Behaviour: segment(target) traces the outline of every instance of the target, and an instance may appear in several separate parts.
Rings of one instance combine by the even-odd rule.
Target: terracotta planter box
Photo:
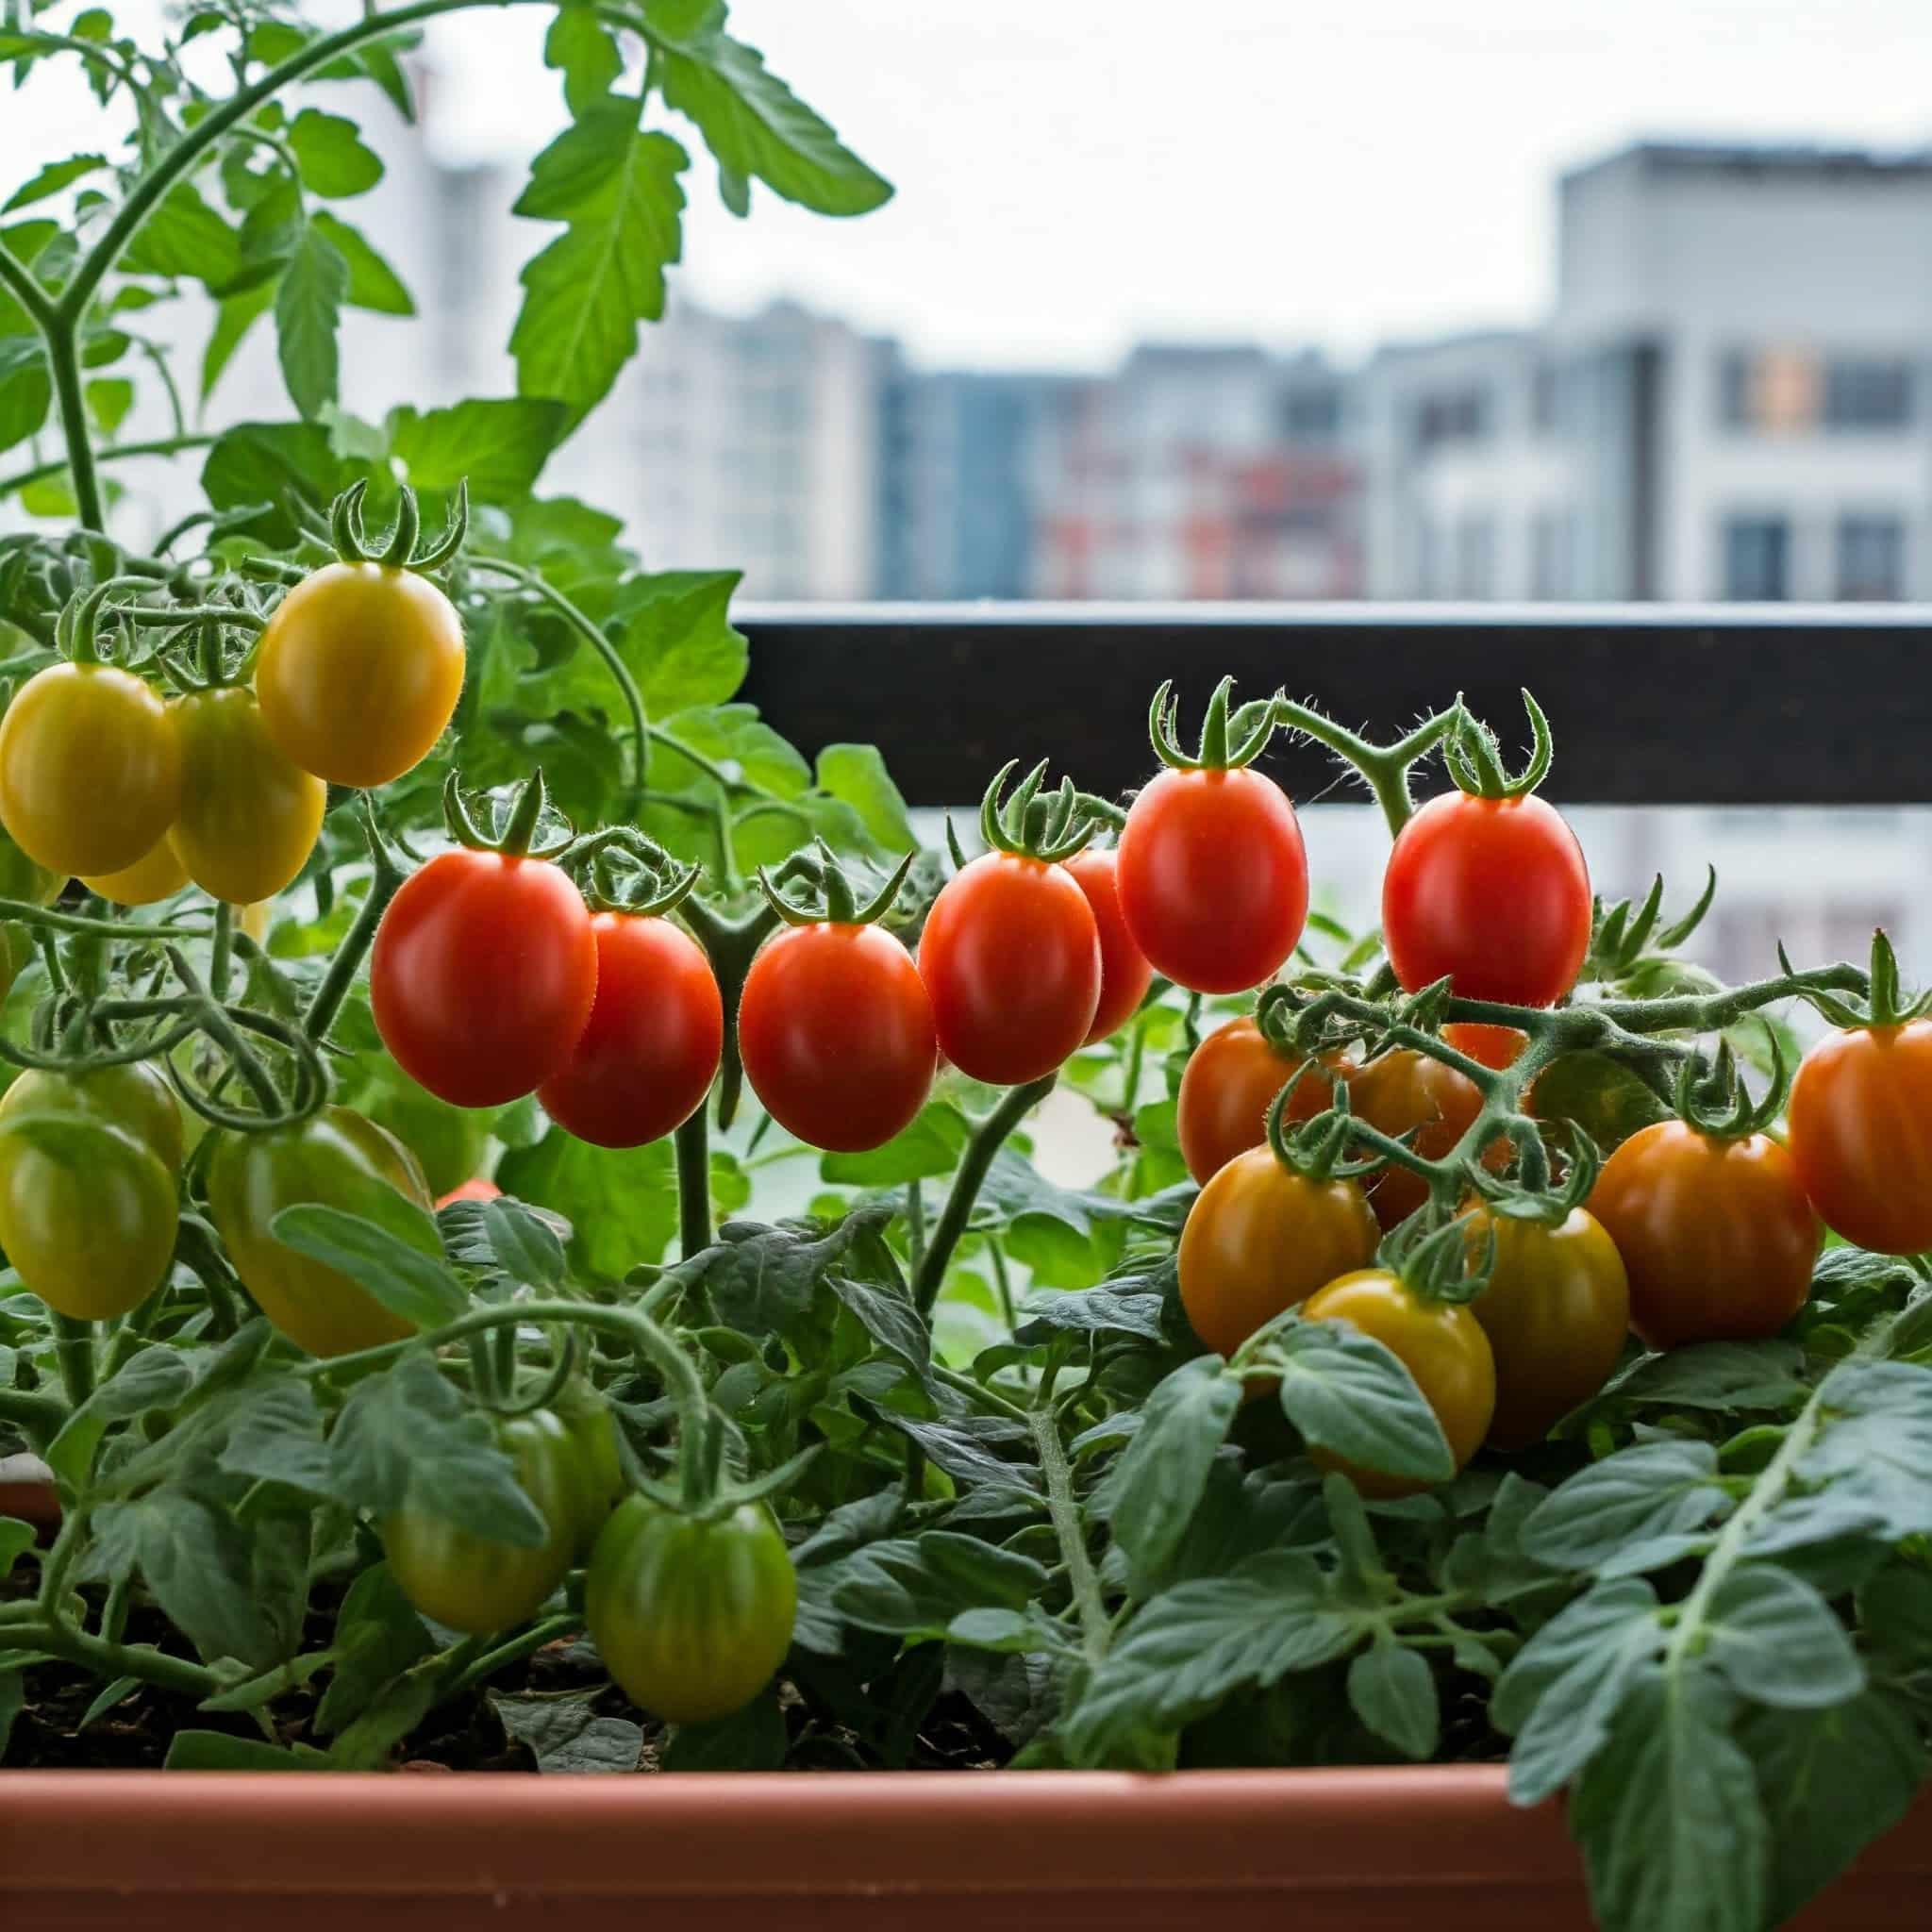
[[[389,1932],[532,1919],[583,1932],[678,1925],[743,1932],[984,1932],[989,1922],[1073,1932],[1127,1932],[1196,1924],[1304,1932],[1587,1931],[1591,1924],[1577,1865],[1555,1807],[1525,1814],[1507,1806],[1499,1769],[1454,1767],[1175,1774],[845,1774],[581,1777],[0,1773],[0,1924],[48,1932],[81,1927],[154,1932],[266,1923],[280,1932]],[[1932,1796],[1798,1923],[1815,1932],[1921,1932],[1932,1920]]]

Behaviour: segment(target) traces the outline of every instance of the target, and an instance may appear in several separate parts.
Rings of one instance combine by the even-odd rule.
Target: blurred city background
[[[540,487],[615,509],[652,567],[741,567],[747,600],[1167,599],[1864,602],[1932,599],[1932,16],[1920,0],[1631,0],[1613,9],[1572,0],[1206,0],[1178,27],[1169,8],[1105,0],[735,1],[732,25],[900,189],[884,212],[846,225],[813,222],[761,194],[747,224],[723,213],[698,170],[669,313],[589,426],[552,458]],[[537,8],[434,25],[417,59],[425,111],[411,127],[372,94],[360,107],[388,172],[355,218],[411,283],[417,318],[345,317],[344,400],[356,414],[508,392],[518,271],[548,232],[509,214],[530,158],[563,122]],[[1932,812],[1579,813],[1598,881],[1632,892],[1659,868],[1688,895],[1714,858],[1724,888],[1701,951],[1727,974],[1761,971],[1780,933],[1799,958],[1858,953],[1881,920],[1926,964]],[[7,175],[24,178],[92,105],[38,75],[0,123]],[[234,358],[202,408],[207,425],[291,414],[265,327]],[[1341,912],[1372,920],[1377,831],[1349,808],[1330,808]],[[131,519],[173,515],[164,468],[121,465]],[[177,346],[192,370],[208,318],[188,308]],[[1283,673],[1319,696],[1319,664]]]

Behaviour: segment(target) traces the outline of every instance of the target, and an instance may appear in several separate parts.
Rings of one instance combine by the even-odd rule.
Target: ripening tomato
[[[173,706],[181,750],[182,776],[179,812],[167,837],[193,882],[212,896],[242,906],[271,898],[295,880],[315,846],[326,803],[326,783],[291,762],[268,736],[256,697],[239,687],[227,687],[189,693]]]
[[[1350,1079],[1351,1107],[1358,1118],[1395,1138],[1418,1128],[1411,1144],[1424,1158],[1440,1159],[1454,1147],[1481,1111],[1482,1096],[1469,1077],[1429,1056],[1408,1049],[1392,1049],[1358,1067]],[[1383,1227],[1391,1229],[1424,1203],[1428,1190],[1422,1177],[1392,1162],[1369,1181],[1369,1200]],[[1500,1141],[1485,1152],[1485,1164],[1499,1169],[1508,1161],[1508,1146]]]
[[[1467,1216],[1472,1252],[1480,1253],[1492,1230],[1497,1243],[1490,1284],[1470,1307],[1489,1340],[1494,1361],[1497,1400],[1487,1441],[1497,1449],[1519,1450],[1541,1440],[1553,1424],[1599,1392],[1619,1360],[1629,1329],[1630,1291],[1624,1265],[1607,1231],[1589,1211],[1576,1208],[1557,1225],[1499,1215],[1478,1207]]]
[[[1294,1071],[1294,1062],[1274,1051],[1251,1015],[1230,1020],[1203,1038],[1186,1063],[1176,1099],[1176,1129],[1181,1151],[1192,1179],[1203,1185],[1237,1156],[1265,1143],[1267,1111]],[[1347,1077],[1348,1068],[1339,1058],[1333,1057],[1304,1074],[1283,1109],[1284,1124],[1305,1122],[1334,1104],[1334,1079]]]
[[[174,896],[190,885],[189,874],[170,837],[165,834],[144,854],[131,865],[110,874],[84,876],[82,882],[91,891],[116,904],[130,907],[147,906]]]
[[[1119,837],[1117,872],[1120,904],[1129,931],[1155,969],[1188,990],[1208,993],[1245,991],[1268,979],[1291,954],[1307,920],[1308,883],[1305,844],[1291,804],[1278,786],[1259,773],[1245,769],[1164,770],[1138,794]]]
[[[60,663],[40,672],[19,691],[0,721],[0,820],[28,858],[62,877],[110,874],[142,859],[175,819],[181,793],[181,754],[174,719],[158,695],[137,675],[108,664]]]
[[[993,850],[973,860],[943,887],[928,913],[919,945],[919,972],[930,998],[939,1049],[953,1065],[974,1079],[999,1086],[1024,1085],[1053,1072],[1086,1041],[1098,1009],[1102,981],[1102,954],[1098,927],[1085,893],[1063,866]]]
[[[384,786],[411,769],[433,748],[454,713],[464,677],[465,649],[459,617],[443,592],[420,574],[368,561],[325,564],[294,587],[276,608],[262,637],[254,681],[267,730],[285,756],[304,770],[333,783],[359,788]]]
[[[1385,872],[1382,903],[1384,938],[1391,964],[1404,988],[1414,992],[1448,975],[1456,994],[1468,998],[1535,1007],[1551,1006],[1573,988],[1591,941],[1592,901],[1587,865],[1574,834],[1555,808],[1534,794],[1491,800],[1454,791],[1432,799],[1414,814],[1397,837]]]
[[[436,1198],[434,1205],[439,1209],[458,1202],[472,1201],[479,1203],[501,1198],[503,1191],[491,1180],[478,1176],[463,1182]]]
[[[921,975],[902,942],[874,924],[820,922],[781,929],[758,951],[745,978],[738,1016],[739,1042],[746,1077],[766,1110],[786,1129],[809,1145],[833,1152],[858,1152],[878,1146],[907,1127],[924,1105],[937,1067],[933,1008]]]
[[[410,1324],[389,1311],[349,1276],[282,1243],[271,1232],[275,1216],[286,1208],[313,1202],[388,1224],[383,1212],[387,1194],[394,1191],[427,1211],[431,1201],[419,1166],[401,1143],[375,1124],[345,1108],[330,1106],[294,1125],[258,1133],[220,1135],[208,1169],[208,1191],[211,1215],[236,1273],[275,1327],[312,1354],[328,1357],[401,1340],[415,1332]]]
[[[1229,1355],[1257,1329],[1336,1276],[1368,1265],[1375,1250],[1379,1231],[1357,1183],[1345,1179],[1313,1180],[1287,1170],[1266,1146],[1240,1154],[1212,1176],[1193,1203],[1182,1231],[1177,1258],[1180,1297],[1195,1334],[1216,1354]]]
[[[1441,1425],[1457,1471],[1461,1471],[1481,1445],[1490,1427],[1497,1397],[1496,1369],[1489,1339],[1468,1306],[1422,1299],[1402,1278],[1386,1269],[1367,1268],[1332,1281],[1308,1298],[1302,1311],[1307,1320],[1341,1321],[1381,1342],[1404,1363]],[[1422,1492],[1429,1484],[1359,1467],[1317,1448],[1310,1453],[1318,1466],[1345,1473],[1366,1497],[1388,1499]]]
[[[706,955],[693,940],[664,918],[604,911],[591,920],[598,956],[595,995],[588,1022],[567,1061],[536,1090],[546,1113],[584,1141],[610,1148],[635,1147],[672,1132],[704,1103],[721,1060],[724,1035],[723,1002]]]
[[[1088,848],[1065,861],[1065,869],[1083,892],[1093,915],[1101,949],[1101,991],[1095,1014],[1085,1041],[1091,1044],[1109,1037],[1140,1008],[1153,978],[1153,967],[1132,940],[1120,908],[1116,853]]]
[[[1502,1071],[1509,1067],[1527,1045],[1527,1036],[1519,1029],[1504,1025],[1476,1023],[1451,1023],[1441,1027],[1441,1037],[1446,1043],[1481,1064],[1493,1070]]]
[[[184,1157],[185,1140],[181,1112],[174,1091],[161,1071],[151,1062],[127,1062],[70,1071],[24,1070],[0,1096],[0,1120],[25,1113],[61,1113],[97,1120],[129,1134],[150,1149],[171,1173],[179,1173]]]
[[[437,856],[406,881],[383,916],[373,946],[370,983],[373,1016],[386,1046],[408,1074],[436,1096],[458,1107],[495,1107],[528,1094],[565,1065],[585,1029],[596,992],[598,948],[590,915],[576,886],[547,860],[464,848]]]
[[[1755,1340],[1775,1335],[1802,1307],[1808,1295],[1822,1232],[1790,1152],[1764,1133],[1730,1141],[1707,1135],[1674,1118],[1644,1128],[1620,1145],[1604,1165],[1588,1206],[1616,1245],[1628,1273],[1632,1326],[1648,1346],[1659,1350],[1697,1341]]]
[[[1890,1026],[1852,1028],[1828,1034],[1807,1053],[1791,1083],[1787,1110],[1789,1150],[1811,1204],[1830,1227],[1854,1244],[1880,1254],[1909,1255],[1932,1249],[1932,1020],[1920,1018]]]
[[[619,1506],[598,1539],[586,1576],[585,1611],[590,1633],[610,1674],[635,1704],[674,1724],[692,1724],[725,1716],[746,1705],[768,1683],[789,1652],[796,1607],[796,1578],[782,1534],[763,1504],[744,1504],[717,1522],[687,1518],[635,1493]]]
[[[175,1175],[138,1135],[79,1109],[48,1111],[11,1110],[0,1122],[0,1247],[25,1285],[57,1312],[77,1320],[97,1321],[126,1313],[167,1278],[179,1223]]]
[[[435,1512],[433,1495],[383,1520],[381,1535],[391,1573],[412,1607],[436,1623],[473,1635],[490,1635],[526,1623],[562,1581],[575,1555],[589,1505],[590,1474],[579,1443],[558,1414],[541,1408],[497,1423],[497,1443],[514,1463],[518,1482],[548,1531],[537,1546],[517,1544],[484,1537]]]

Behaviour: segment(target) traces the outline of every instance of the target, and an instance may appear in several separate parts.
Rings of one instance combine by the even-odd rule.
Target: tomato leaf
[[[0,1517],[0,1581],[4,1581],[18,1558],[34,1546],[37,1535],[33,1525],[11,1517]]]
[[[1041,1291],[1028,1297],[1021,1311],[1024,1319],[1015,1333],[1015,1341],[1033,1347],[1051,1340],[1055,1333],[1126,1335],[1158,1343],[1165,1340],[1161,1320],[1165,1297],[1157,1291],[1139,1291],[1132,1278],[1072,1292]]]
[[[278,1241],[349,1275],[391,1312],[424,1329],[442,1326],[466,1312],[469,1298],[440,1260],[441,1243],[431,1218],[397,1194],[388,1227],[335,1208],[310,1203],[284,1208],[274,1220],[271,1231]]]
[[[173,1734],[163,1764],[163,1770],[185,1771],[301,1772],[331,1769],[328,1755],[302,1743],[287,1749],[255,1739],[237,1737],[225,1732],[183,1729]]]
[[[324,1444],[322,1418],[307,1380],[277,1378],[266,1381],[242,1405],[228,1423],[226,1440],[219,1455],[220,1467],[230,1473],[323,1495],[329,1493],[329,1459]]]
[[[341,255],[348,266],[349,277],[344,301],[348,306],[405,318],[416,314],[413,299],[394,270],[359,231],[326,210],[316,210],[310,217],[310,225]]]
[[[543,51],[544,65],[563,73],[565,100],[573,116],[579,114],[610,90],[624,72],[625,60],[614,38],[590,4],[561,5],[546,33]]]
[[[675,1773],[736,1771],[777,1771],[783,1766],[789,1741],[788,1726],[775,1692],[768,1690],[736,1713],[705,1723],[676,1725],[662,1757],[663,1769]]]
[[[97,154],[82,154],[59,161],[47,163],[0,207],[0,213],[10,212],[54,194],[75,182],[108,166],[105,156]]]
[[[1530,1557],[1557,1568],[1590,1572],[1642,1548],[1659,1566],[1692,1548],[1714,1517],[1728,1511],[1732,1500],[1717,1480],[1717,1454],[1713,1445],[1693,1440],[1640,1443],[1607,1457],[1572,1476],[1533,1511],[1522,1528],[1522,1547]]]
[[[1505,1672],[1491,1702],[1491,1719],[1502,1731],[1517,1734],[1508,1774],[1511,1799],[1521,1805],[1536,1804],[1563,1787],[1605,1746],[1616,1713],[1633,1685],[1650,1674],[1663,1641],[1657,1597],[1647,1581],[1626,1578],[1598,1585],[1544,1624]]]
[[[820,1158],[820,1177],[833,1186],[891,1187],[951,1174],[968,1136],[968,1124],[958,1109],[947,1102],[931,1102],[903,1132],[874,1149],[856,1154],[828,1153]]]
[[[1767,1812],[1772,1848],[1771,1921],[1781,1924],[1831,1882],[1867,1845],[1884,1835],[1904,1816],[1932,1766],[1919,1730],[1903,1706],[1873,1690],[1826,1710],[1758,1709],[1746,1714],[1739,1737],[1757,1767],[1757,1784]]]
[[[1728,1697],[1707,1674],[1693,1673],[1670,1691],[1657,1677],[1642,1679],[1619,1712],[1607,1747],[1591,1761],[1571,1797],[1570,1823],[1587,1861],[1593,1909],[1604,1932],[1758,1932],[1766,1923],[1770,1831],[1751,1764],[1726,1728],[1731,1713]]]
[[[350,198],[367,192],[380,180],[384,172],[382,160],[362,142],[354,122],[308,107],[298,112],[285,136],[296,155],[303,185],[315,194],[333,199]]]
[[[1257,1361],[1280,1374],[1278,1396],[1283,1410],[1309,1443],[1368,1469],[1424,1481],[1443,1481],[1454,1474],[1454,1461],[1438,1419],[1402,1361],[1378,1341],[1340,1323],[1293,1321],[1282,1328]]]
[[[671,1144],[667,1139],[636,1149],[609,1150],[591,1146],[555,1127],[532,1146],[507,1152],[497,1166],[496,1179],[507,1193],[544,1203],[567,1218],[573,1229],[568,1250],[579,1267],[608,1279],[618,1279],[635,1266],[658,1259],[676,1232],[677,1213]]]
[[[1440,1702],[1435,1679],[1423,1655],[1393,1641],[1377,1643],[1353,1657],[1347,1674],[1347,1693],[1351,1706],[1365,1726],[1409,1758],[1419,1760],[1431,1757],[1439,1746],[1441,1724]]]
[[[539,1289],[552,1289],[563,1281],[566,1262],[563,1242],[544,1221],[508,1197],[480,1203],[480,1219],[495,1261],[513,1283]]]
[[[1226,1375],[1221,1357],[1208,1355],[1184,1364],[1158,1384],[1144,1404],[1141,1424],[1114,1471],[1111,1516],[1115,1538],[1139,1570],[1158,1574],[1187,1530],[1199,1506],[1211,1470],[1242,1400],[1241,1382]]]
[[[1829,1484],[1835,1500],[1860,1504],[1890,1541],[1932,1531],[1932,1368],[1897,1362],[1861,1361],[1840,1364],[1819,1388],[1819,1399],[1829,1419],[1821,1439],[1800,1464],[1798,1474],[1807,1484]]]
[[[526,399],[469,400],[447,408],[420,412],[408,406],[391,412],[388,420],[391,452],[407,465],[409,481],[420,491],[448,492],[466,480],[474,502],[511,503],[527,496],[564,427],[567,413],[561,404]]]
[[[331,1642],[332,1674],[316,1711],[315,1727],[319,1735],[329,1736],[345,1728],[369,1707],[383,1688],[430,1652],[433,1646],[429,1633],[393,1578],[386,1563],[378,1562],[362,1571],[351,1587],[338,1610]]]
[[[747,664],[746,639],[728,620],[728,603],[741,579],[741,572],[676,571],[629,577],[618,591],[613,615],[624,624],[619,649],[637,680],[650,715],[657,717],[728,701],[742,683]]]
[[[1745,1565],[1732,1572],[1714,1592],[1706,1611],[1708,1662],[1741,1694],[1755,1702],[1792,1709],[1811,1709],[1844,1703],[1865,1689],[1865,1673],[1840,1621],[1818,1591],[1788,1571],[1772,1565]]]
[[[840,143],[832,128],[765,67],[760,52],[715,30],[680,41],[652,37],[666,101],[695,123],[719,163],[740,176],[758,178],[786,199],[824,214],[856,215],[874,209],[891,197],[892,186]]]
[[[1322,1572],[1309,1556],[1274,1551],[1249,1559],[1223,1577],[1182,1583],[1145,1605],[1092,1675],[1064,1727],[1068,1746],[1081,1764],[1109,1763],[1145,1727],[1175,1731],[1237,1690],[1268,1688],[1291,1672],[1307,1670],[1345,1655],[1360,1641],[1361,1625],[1330,1606]]]
[[[179,182],[170,189],[131,239],[122,259],[124,270],[195,280],[219,292],[241,268],[240,242],[235,231],[188,182]]]
[[[276,289],[275,308],[280,364],[289,393],[305,418],[312,419],[337,398],[339,382],[338,325],[349,286],[349,265],[328,238],[311,223],[305,224],[288,258]]]
[[[385,1374],[370,1376],[352,1389],[329,1440],[330,1489],[340,1499],[380,1517],[408,1508],[421,1509],[479,1537],[527,1548],[541,1547],[549,1530],[517,1479],[513,1463],[497,1445],[486,1418],[467,1407],[426,1353],[412,1351]]]
[[[529,185],[515,206],[515,213],[570,225],[522,271],[525,297],[510,339],[521,394],[564,401],[577,416],[605,394],[636,347],[637,323],[662,315],[665,292],[664,272],[681,255],[680,219],[686,201],[677,178],[690,162],[684,149],[667,136],[640,130],[641,98],[607,93],[591,103],[571,126],[534,159]]]
[[[963,1612],[980,1607],[1023,1611],[1046,1588],[1047,1571],[1028,1557],[949,1531],[930,1531],[921,1536],[869,1544],[843,1560],[832,1601],[839,1615],[860,1627],[906,1637],[933,1639],[944,1637],[949,1623]]]
[[[575,1693],[563,1696],[491,1696],[489,1701],[511,1740],[529,1748],[540,1773],[568,1774],[636,1772],[645,1738],[641,1726],[627,1719],[597,1714],[592,1693]]]
[[[891,777],[875,746],[837,743],[824,746],[818,755],[815,770],[816,787],[853,808],[872,842],[881,855],[898,855],[918,845],[904,798]]]

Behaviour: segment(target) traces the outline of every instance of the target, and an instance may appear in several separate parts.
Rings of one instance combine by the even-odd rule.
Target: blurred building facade
[[[1641,144],[1566,175],[1560,185],[1557,291],[1550,322],[1539,330],[1389,348],[1362,373],[1371,596],[1805,601],[1887,600],[1932,596],[1932,155],[1886,156],[1814,149]]]

